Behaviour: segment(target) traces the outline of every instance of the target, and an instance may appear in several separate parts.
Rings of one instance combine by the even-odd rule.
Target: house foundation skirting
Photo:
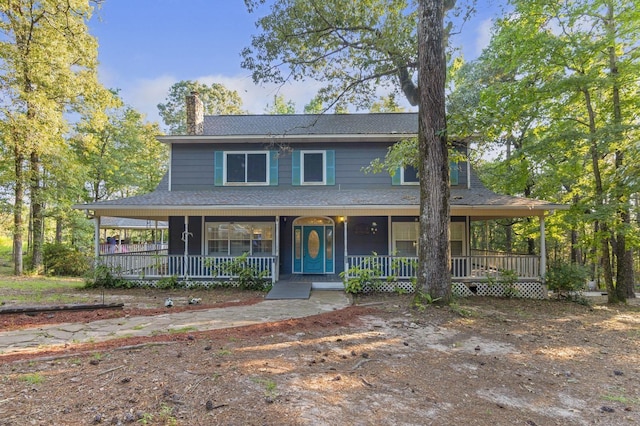
[[[538,299],[544,299],[548,298],[548,289],[541,281],[531,280],[520,280],[511,285],[499,282],[483,281],[452,282],[452,293],[458,297],[481,296],[508,297],[512,297]]]
[[[513,284],[511,289],[508,284],[498,282],[494,283],[486,281],[471,281],[467,282],[457,281],[452,281],[452,294],[456,297],[485,296],[504,297],[508,296],[512,297],[538,299],[546,299],[548,295],[547,287],[542,282],[534,280],[525,280],[519,281]],[[364,286],[362,291],[365,293],[374,292],[398,292],[413,293],[415,290],[414,285],[409,281],[403,281],[387,282],[383,281],[378,283]]]

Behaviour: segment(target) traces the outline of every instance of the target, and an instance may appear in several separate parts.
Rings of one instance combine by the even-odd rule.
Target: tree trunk
[[[32,255],[30,269],[36,273],[42,272],[43,266],[43,250],[44,228],[44,207],[41,183],[41,165],[39,155],[35,152],[30,155],[31,180],[31,184],[30,188],[31,196],[32,224],[33,228],[32,235],[33,240],[32,249]]]
[[[618,173],[614,183],[614,187],[618,219],[620,224],[616,232],[616,296],[619,301],[626,301],[626,298],[635,298],[634,285],[633,252],[626,246],[626,232],[631,229],[630,209],[627,202],[629,197],[628,191],[620,175],[624,167],[625,153],[618,147],[615,152],[615,168]],[[623,140],[622,127],[622,116],[619,83],[618,58],[615,46],[615,36],[616,32],[613,5],[608,4],[606,29],[612,44],[608,49],[609,57],[609,75],[612,80],[612,102],[615,131],[618,140]]]
[[[56,244],[62,244],[63,221],[61,217],[57,217],[56,219],[55,232],[55,240]]]
[[[23,173],[24,157],[20,152],[16,137],[14,140],[15,145],[14,150],[15,171],[14,210],[13,248],[14,275],[19,276],[23,274],[23,228],[24,226],[22,213],[24,208],[24,194]]]
[[[595,187],[595,205],[596,209],[602,209],[605,205],[606,201],[600,168],[600,164],[601,154],[597,144],[598,144],[595,114],[591,100],[591,94],[587,88],[582,90],[589,119],[590,151]],[[605,284],[607,291],[609,303],[615,303],[619,302],[615,289],[613,278],[613,273],[610,249],[610,229],[607,223],[599,221],[598,226],[599,230],[594,237],[600,246]]]
[[[420,162],[420,217],[419,260],[417,286],[434,298],[440,298],[443,303],[449,303],[451,296],[450,255],[449,242],[449,166],[446,130],[445,91],[446,67],[444,45],[444,6],[442,0],[419,0],[418,46],[419,66],[418,84],[420,101],[419,106],[419,124],[418,139]]]

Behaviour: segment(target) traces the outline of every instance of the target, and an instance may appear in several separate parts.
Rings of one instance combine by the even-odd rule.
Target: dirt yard
[[[308,318],[211,332],[185,333],[71,346],[64,353],[51,353],[45,348],[30,357],[0,356],[0,425],[148,424],[153,425],[616,425],[640,425],[640,306],[581,305],[569,302],[470,298],[449,307],[425,306],[424,310],[409,309],[409,296],[361,296],[348,309]],[[0,316],[0,331],[48,322],[85,321],[116,315],[137,315],[163,311],[164,293],[137,290],[115,295],[105,302],[125,301],[124,311]],[[196,294],[204,300],[196,308],[259,302],[262,294],[227,291]]]

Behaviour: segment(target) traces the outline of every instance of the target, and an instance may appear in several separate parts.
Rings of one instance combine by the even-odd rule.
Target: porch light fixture
[[[376,222],[372,222],[371,225],[370,232],[373,236],[374,235],[376,234],[378,230],[377,226],[378,226]]]

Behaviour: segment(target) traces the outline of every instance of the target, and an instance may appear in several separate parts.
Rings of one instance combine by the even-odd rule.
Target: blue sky
[[[312,83],[289,85],[279,89],[273,86],[255,87],[248,71],[241,68],[240,50],[250,45],[251,35],[259,33],[254,23],[257,16],[247,12],[243,0],[106,0],[100,9],[96,11],[90,25],[90,31],[99,41],[99,73],[102,83],[109,88],[118,88],[125,102],[145,114],[149,120],[160,122],[156,105],[164,100],[172,84],[182,80],[198,80],[208,84],[215,82],[237,91],[243,99],[243,108],[254,114],[263,113],[268,103],[272,103],[274,94],[279,93],[295,103],[297,112],[302,112],[305,104],[315,95],[318,86]],[[454,38],[454,43],[461,48],[466,59],[473,59],[488,42],[491,19],[495,17],[502,0],[478,0],[478,13],[462,29],[462,33]]]

